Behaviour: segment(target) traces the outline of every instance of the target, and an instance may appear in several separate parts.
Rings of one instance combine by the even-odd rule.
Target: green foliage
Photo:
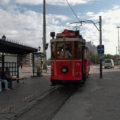
[[[90,54],[90,58],[91,64],[98,64],[99,62],[99,55],[91,53]],[[116,55],[106,54],[102,56],[102,60],[104,61],[104,59],[113,59],[115,63],[117,60],[117,58],[120,56]]]
[[[118,55],[114,55],[106,54],[103,56],[103,60],[106,59],[113,59],[115,62],[119,56]]]
[[[91,64],[98,64],[99,62],[99,56],[97,54],[91,53],[90,54],[90,58]]]

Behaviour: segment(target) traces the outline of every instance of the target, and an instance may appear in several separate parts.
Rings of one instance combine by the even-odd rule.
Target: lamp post
[[[119,41],[120,43],[119,36],[119,30],[120,26],[117,26],[118,32],[118,55],[120,55],[120,48]]]
[[[44,56],[45,54],[44,61],[45,68],[47,71],[46,59],[47,61],[46,50],[45,48],[46,44],[46,0],[43,0],[43,50]]]
[[[99,17],[99,36],[100,46],[102,46],[102,19],[100,15]],[[102,78],[102,54],[100,54],[100,78]]]
[[[4,73],[4,58],[5,60],[4,56],[4,52],[2,52],[2,70]],[[3,42],[4,41],[6,40],[6,36],[4,34],[2,37]]]
[[[38,50],[39,53],[41,49],[41,48],[39,45]]]
[[[117,54],[117,45],[116,47],[116,56]]]

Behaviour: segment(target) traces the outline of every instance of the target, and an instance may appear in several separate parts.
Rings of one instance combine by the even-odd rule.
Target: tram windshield
[[[68,43],[66,43],[65,46],[65,58],[72,58],[72,43],[70,42]]]
[[[60,58],[64,58],[64,43],[57,43],[57,57]]]
[[[82,43],[75,41],[77,42],[56,42],[51,44],[51,51],[52,59],[72,59],[73,58],[77,59],[81,59],[82,45]]]
[[[57,52],[57,58],[61,58],[68,59],[72,58],[72,42],[66,42],[68,43],[62,42],[58,42],[57,45],[57,49],[56,54]]]

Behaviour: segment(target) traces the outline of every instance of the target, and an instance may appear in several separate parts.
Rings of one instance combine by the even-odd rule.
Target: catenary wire
[[[66,0],[67,3],[74,15],[78,21],[80,21],[77,15],[74,10],[71,6],[69,2],[67,1],[69,0]]]

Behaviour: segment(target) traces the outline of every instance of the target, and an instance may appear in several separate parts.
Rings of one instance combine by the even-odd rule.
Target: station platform
[[[24,110],[28,109],[31,104],[33,104],[32,101],[33,101],[38,97],[46,92],[51,89],[50,83],[49,76],[44,76],[46,75],[39,77],[29,77],[31,76],[21,79],[18,84],[15,80],[13,83],[13,89],[11,90],[6,90],[8,91],[2,90],[4,91],[0,92],[0,120],[6,120],[10,119],[17,114],[17,115],[22,113],[23,111],[24,113]]]
[[[79,89],[64,105],[58,112],[54,117],[52,120],[119,120],[120,118],[120,113],[119,115],[120,107],[120,70],[119,66],[115,66],[115,68],[109,69],[104,69],[103,67],[103,77],[104,78],[100,79],[99,70],[99,66],[92,66],[91,69],[90,75],[84,86],[80,88]]]
[[[99,77],[99,66],[92,66],[91,69],[90,75],[88,79],[85,84],[76,91],[64,104],[54,115],[52,119],[53,120],[119,120],[120,118],[120,113],[119,115],[120,107],[120,79],[119,81],[120,75],[120,70],[119,68],[109,69],[103,69],[103,77],[101,80]],[[48,73],[44,73],[41,77],[33,77],[35,78],[30,77],[22,79],[18,85],[15,81],[14,84],[14,90],[4,91],[0,93],[0,120],[9,120],[7,119],[14,120],[13,118],[17,117],[21,114],[29,110],[31,106],[31,104],[33,105],[38,98],[42,95],[48,91],[52,90],[52,86],[50,86],[49,74]],[[36,111],[34,112],[38,112],[38,117],[40,112]],[[29,120],[33,120],[32,116]]]

